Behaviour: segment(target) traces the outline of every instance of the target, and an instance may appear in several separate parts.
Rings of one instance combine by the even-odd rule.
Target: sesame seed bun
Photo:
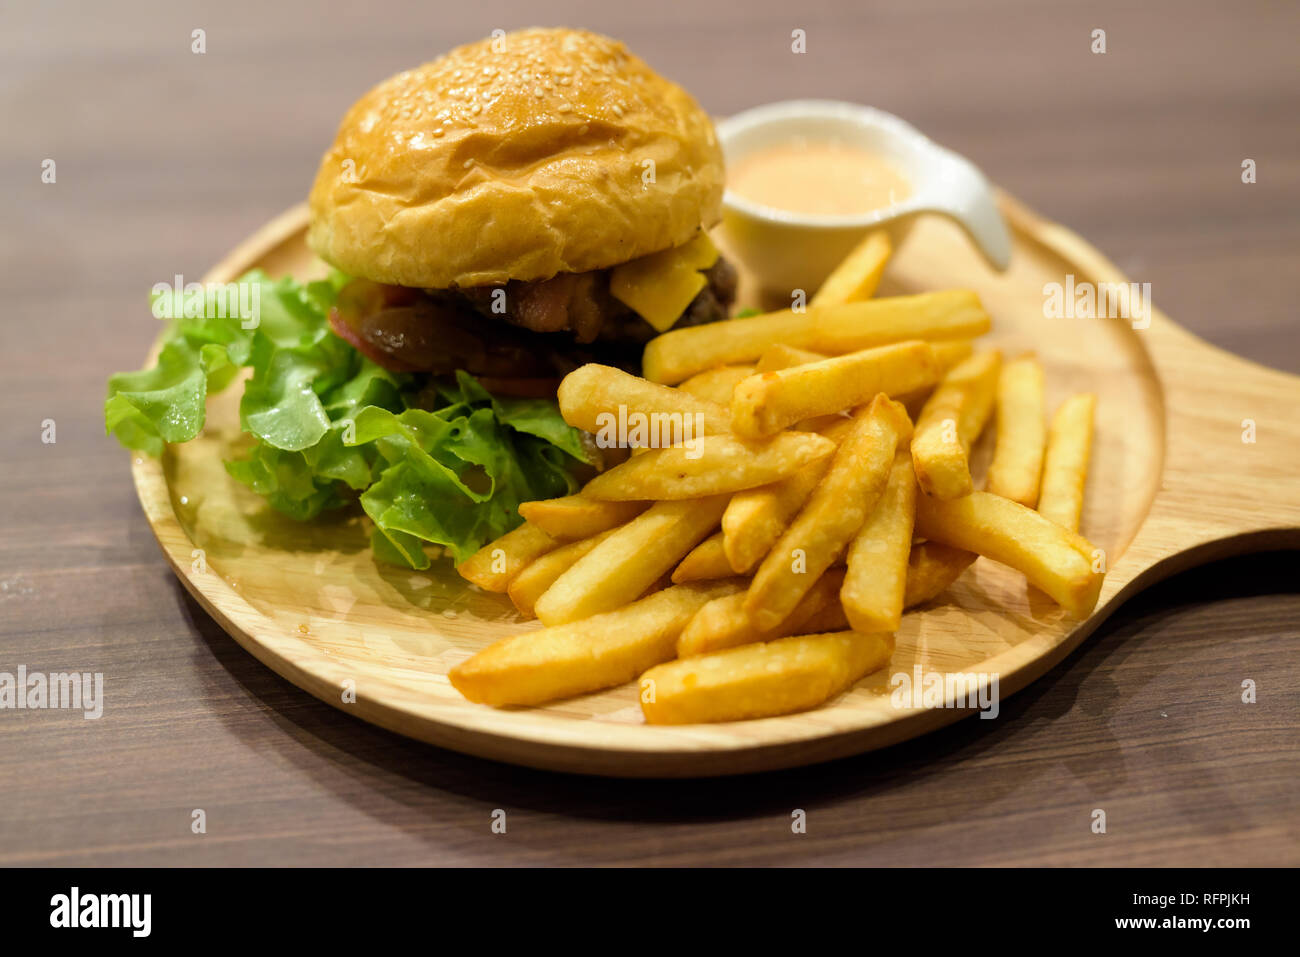
[[[654,72],[617,41],[581,30],[534,28],[465,45],[432,62],[390,78],[366,94],[346,113],[335,141],[323,159],[310,196],[310,245],[321,257],[352,276],[403,286],[436,289],[544,279],[559,273],[603,269],[686,242],[698,228],[718,222],[725,170],[710,118],[684,90]]]

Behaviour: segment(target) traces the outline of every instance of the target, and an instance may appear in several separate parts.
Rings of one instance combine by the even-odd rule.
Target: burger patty
[[[609,269],[577,274],[561,274],[546,280],[453,290],[420,291],[358,279],[344,286],[329,319],[335,332],[376,363],[394,372],[424,372],[442,376],[461,369],[491,381],[488,385],[519,394],[520,380],[528,380],[527,394],[552,395],[559,378],[586,362],[601,362],[639,373],[641,349],[658,331],[609,292]],[[732,266],[720,257],[706,272],[706,286],[694,298],[673,328],[699,325],[725,319],[736,294],[737,274]]]
[[[501,319],[534,332],[545,333],[571,332],[577,343],[607,342],[642,345],[658,334],[655,328],[609,292],[609,269],[588,272],[560,274],[545,280],[529,282],[511,281],[503,285],[479,287],[433,294],[460,300],[482,315]],[[704,324],[724,318],[736,295],[737,273],[732,265],[720,256],[705,273],[706,285],[691,303],[673,328]]]

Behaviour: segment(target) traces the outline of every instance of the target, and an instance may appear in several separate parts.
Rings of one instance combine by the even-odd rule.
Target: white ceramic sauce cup
[[[1002,271],[1009,263],[1011,241],[988,180],[970,161],[930,140],[899,117],[867,106],[831,100],[797,100],[774,103],[750,109],[721,121],[717,128],[728,166],[759,150],[800,139],[829,141],[865,148],[890,162],[913,188],[906,200],[861,215],[815,215],[787,211],[756,203],[728,189],[724,197],[723,219],[728,247],[768,290],[806,289],[811,294],[867,232],[884,228],[897,248],[916,215],[929,212],[947,215],[959,223],[993,266]]]

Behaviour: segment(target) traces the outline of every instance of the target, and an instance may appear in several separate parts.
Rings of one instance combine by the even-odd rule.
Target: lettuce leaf
[[[251,369],[240,402],[240,426],[255,439],[248,456],[225,463],[228,472],[283,513],[303,521],[357,501],[374,524],[371,547],[376,559],[419,569],[430,567],[426,545],[443,547],[461,562],[485,543],[520,525],[520,502],[576,492],[575,467],[590,460],[579,431],[565,424],[554,401],[493,396],[464,371],[424,389],[418,376],[394,374],[374,364],[329,330],[328,313],[347,277],[335,272],[327,279],[302,285],[289,277],[274,281],[257,269],[241,278],[243,301],[258,303],[257,322],[223,313],[208,295],[187,316],[185,297],[170,290],[155,297],[155,314],[173,315],[154,368],[111,376],[105,408],[106,427],[125,447],[158,456],[166,444],[191,440],[203,429],[207,395],[230,385],[241,368]]]

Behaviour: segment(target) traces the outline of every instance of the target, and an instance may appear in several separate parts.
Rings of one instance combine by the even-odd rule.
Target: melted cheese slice
[[[698,293],[705,288],[707,281],[701,271],[710,268],[718,259],[718,251],[704,231],[700,231],[695,237],[683,245],[631,261],[613,269],[610,278],[610,292],[617,299],[639,314],[660,333],[667,331],[682,315]]]

